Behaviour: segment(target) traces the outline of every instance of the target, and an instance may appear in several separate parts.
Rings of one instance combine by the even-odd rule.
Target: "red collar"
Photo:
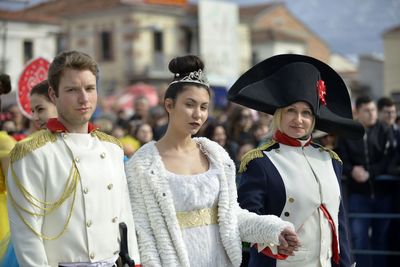
[[[68,132],[67,128],[56,118],[50,118],[47,123],[47,125],[46,125],[49,130],[54,133],[64,133]],[[98,128],[91,123],[89,121],[88,128],[88,133],[90,133],[98,129]]]
[[[302,143],[297,139],[291,137],[285,134],[278,130],[274,133],[273,139],[276,140],[276,141],[285,145],[291,146],[298,147],[302,146]],[[311,138],[309,138],[305,144],[303,146],[307,146],[310,144],[311,140]]]

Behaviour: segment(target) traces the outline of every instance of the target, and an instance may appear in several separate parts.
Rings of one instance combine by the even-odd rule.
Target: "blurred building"
[[[46,34],[53,39],[46,41],[50,47],[38,46],[34,57],[47,53],[51,59],[57,52],[66,49],[76,49],[93,55],[100,65],[101,70],[101,88],[107,94],[138,81],[142,81],[158,85],[169,81],[171,77],[167,67],[169,60],[175,56],[187,54],[200,54],[200,30],[202,26],[199,17],[199,8],[197,4],[191,4],[185,0],[55,0],[41,3],[18,12],[20,17],[47,18],[57,25],[49,24],[52,34]],[[316,34],[291,13],[282,2],[270,3],[239,7],[238,22],[236,31],[238,36],[237,52],[239,73],[243,72],[256,63],[271,56],[282,53],[295,53],[313,56],[329,64],[331,57],[329,46]],[[28,32],[32,25],[24,25]],[[12,69],[21,69],[20,65]]]
[[[376,100],[383,96],[383,71],[384,61],[382,57],[377,55],[360,55],[359,60],[358,72],[359,72],[358,80],[359,84],[357,94],[365,94]]]
[[[390,29],[383,34],[384,52],[385,61],[384,62],[384,95],[388,96],[392,96],[397,103],[400,103],[400,55],[399,51],[400,45],[400,25],[399,25],[391,29]]]
[[[28,13],[33,14],[58,16],[61,24],[65,45],[64,49],[75,49],[93,55],[100,65],[101,81],[101,87],[103,91],[112,91],[138,81],[150,81],[154,83],[165,81],[170,76],[167,70],[167,64],[173,56],[189,53],[196,49],[191,42],[193,34],[185,24],[185,1],[156,1],[98,0],[83,1],[79,0],[59,0],[46,2],[24,10]],[[168,2],[167,6],[160,2]]]
[[[42,57],[51,61],[61,44],[60,34],[60,26],[58,20],[53,17],[47,16],[41,16],[26,14],[22,11],[14,12],[0,11],[0,72],[8,73],[11,77],[13,87],[15,87],[22,71],[27,62],[34,58]]]
[[[264,59],[277,54],[288,53],[305,54],[319,59],[329,64],[330,50],[328,46],[317,34],[313,33],[310,29],[291,13],[283,3],[275,2],[277,3],[271,3],[247,6],[240,7],[240,22],[248,27],[250,34],[250,39],[252,50],[251,59],[251,63],[254,64]]]
[[[359,90],[358,74],[358,68],[357,64],[348,59],[348,58],[336,53],[332,53],[329,60],[329,65],[338,72],[338,73],[343,79],[348,87],[349,87],[351,95],[352,99],[353,98],[361,93],[357,91]]]

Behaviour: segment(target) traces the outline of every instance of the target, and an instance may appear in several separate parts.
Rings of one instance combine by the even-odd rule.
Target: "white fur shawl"
[[[129,161],[126,168],[132,208],[138,239],[141,261],[143,266],[182,266],[189,267],[188,252],[182,237],[168,183],[166,177],[165,168],[154,142],[150,142],[139,149]],[[220,187],[218,202],[218,221],[222,243],[233,266],[240,266],[242,258],[242,248],[241,241],[257,243],[279,244],[278,237],[284,227],[294,227],[290,224],[273,215],[261,216],[254,214],[240,208],[237,202],[237,196],[235,180],[235,169],[234,164],[223,148],[216,143],[205,138],[193,138],[200,145],[207,156],[220,171],[219,179]]]

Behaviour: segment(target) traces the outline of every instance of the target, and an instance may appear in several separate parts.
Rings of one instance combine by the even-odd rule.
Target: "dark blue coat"
[[[250,160],[245,157],[243,161],[246,166],[241,174],[241,180],[238,190],[238,200],[241,207],[261,215],[267,215],[272,214],[285,219],[282,214],[287,199],[284,180],[276,167],[268,156],[268,152],[275,149],[279,150],[281,144],[277,143],[276,142],[259,149],[257,156],[250,156]],[[339,209],[338,222],[339,226],[340,260],[340,265],[336,265],[332,260],[332,266],[350,267],[352,263],[347,229],[347,221],[345,216],[345,212],[342,200]],[[257,252],[256,248],[250,248],[250,259],[249,266],[254,267],[275,267],[277,264],[277,260]],[[333,152],[329,151],[332,156],[332,167],[340,185],[342,170],[342,164],[339,158]],[[316,149],[324,149],[317,145],[311,144]]]

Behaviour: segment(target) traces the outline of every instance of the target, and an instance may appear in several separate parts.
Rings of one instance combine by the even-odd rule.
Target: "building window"
[[[259,61],[258,57],[258,53],[255,51],[253,51],[252,54],[251,60],[251,64],[254,65],[258,63]]]
[[[60,33],[56,35],[56,44],[57,54],[63,51],[67,50],[66,40],[65,35],[64,35]]]
[[[23,56],[24,64],[26,63],[33,58],[33,42],[29,40],[30,41],[26,40],[23,44]]]
[[[184,42],[185,52],[187,53],[191,53],[192,49],[193,32],[192,31],[189,27],[185,27],[183,28],[184,36]]]
[[[100,33],[100,60],[103,61],[109,61],[113,60],[113,46],[112,33],[107,31],[104,31]]]
[[[156,31],[158,30],[154,31],[154,51],[157,52],[163,52],[163,32],[161,31]]]

